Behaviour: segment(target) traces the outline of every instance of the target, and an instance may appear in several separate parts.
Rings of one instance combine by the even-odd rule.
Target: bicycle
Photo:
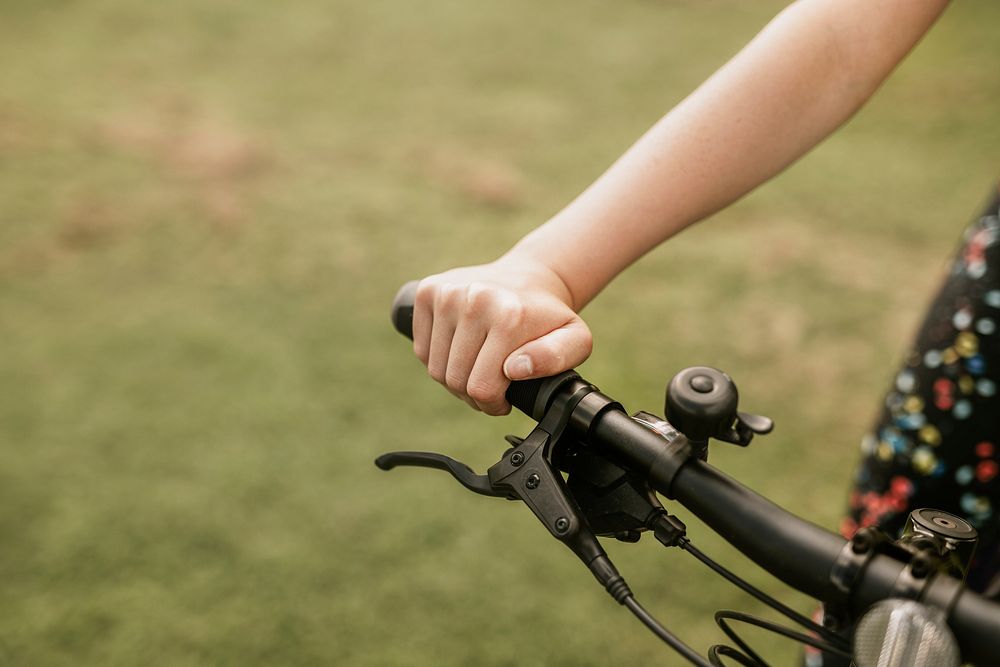
[[[464,488],[479,494],[523,501],[556,539],[571,549],[615,600],[630,610],[646,627],[693,665],[721,667],[725,657],[747,667],[768,665],[734,630],[730,621],[751,624],[785,636],[864,667],[957,667],[961,663],[1000,665],[1000,605],[964,588],[962,580],[976,546],[976,530],[961,518],[933,509],[914,510],[900,539],[894,540],[874,529],[861,529],[850,541],[802,519],[769,501],[706,463],[710,439],[745,446],[774,426],[768,418],[739,411],[737,388],[729,376],[715,368],[692,367],[677,373],[668,386],[664,419],[645,411],[629,416],[623,407],[572,370],[550,378],[513,382],[506,393],[510,403],[539,423],[525,438],[508,437],[509,448],[484,476],[446,455],[424,452],[392,452],[378,457],[375,464],[385,471],[401,465],[447,470]],[[715,620],[736,647],[717,643],[704,658],[652,617],[640,604],[599,543],[597,535],[634,543],[647,530],[663,545],[685,550],[728,580],[801,626],[802,632],[739,612],[717,611]],[[656,493],[683,505],[750,559],[786,584],[824,603],[824,623],[818,624],[738,578],[691,544],[682,521],[665,510]],[[393,305],[392,322],[399,332],[411,338],[414,282],[401,288]]]

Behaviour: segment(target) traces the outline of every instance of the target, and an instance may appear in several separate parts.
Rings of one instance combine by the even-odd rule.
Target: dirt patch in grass
[[[30,120],[10,107],[0,103],[0,154],[25,150],[35,147],[39,133]]]
[[[122,226],[124,221],[106,201],[95,197],[85,197],[72,203],[67,211],[64,223],[58,232],[58,241],[60,246],[68,250],[84,250],[111,240],[115,234]]]
[[[456,193],[478,204],[499,209],[514,209],[523,202],[524,186],[523,179],[516,167],[494,155],[484,155],[468,147],[425,147],[412,151],[409,161],[422,176],[435,185]]]
[[[225,226],[237,224],[246,220],[247,198],[261,177],[274,163],[273,153],[264,141],[231,119],[196,106],[180,98],[171,98],[146,108],[137,109],[105,123],[99,128],[98,135],[105,146],[152,162],[165,176],[193,194],[205,214],[214,222]]]

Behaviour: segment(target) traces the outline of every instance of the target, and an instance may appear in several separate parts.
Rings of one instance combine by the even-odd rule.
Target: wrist
[[[494,262],[494,266],[502,269],[510,274],[519,276],[526,288],[541,289],[551,294],[563,302],[575,312],[581,307],[571,284],[543,253],[538,252],[522,241]]]

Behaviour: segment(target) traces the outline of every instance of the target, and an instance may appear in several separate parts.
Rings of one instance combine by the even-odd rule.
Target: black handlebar
[[[586,437],[591,446],[610,452],[615,459],[646,476],[656,491],[679,502],[745,555],[786,584],[817,599],[828,599],[832,586],[831,573],[847,542],[844,538],[819,527],[779,507],[703,461],[689,458],[669,479],[660,471],[676,469],[677,463],[666,461],[667,452],[660,437],[622,412],[610,410],[598,414]],[[948,621],[958,641],[964,661],[985,665],[1000,664],[1000,606],[966,589],[956,579],[936,575],[925,590],[923,600],[950,611]],[[853,587],[849,603],[856,617],[877,601],[890,597],[905,567],[904,563],[887,556],[875,555],[861,572]]]
[[[701,460],[691,458],[678,463],[676,451],[665,447],[661,437],[619,410],[611,409],[588,416],[586,432],[579,434],[589,446],[646,478],[656,491],[681,503],[750,559],[793,588],[820,600],[829,599],[833,585],[831,574],[848,541],[781,508]],[[1000,664],[1000,606],[963,587],[956,579],[936,575],[923,591],[923,600],[949,611],[948,622],[958,640],[964,661],[986,665]],[[873,604],[892,595],[906,566],[900,560],[876,554],[860,572],[847,601],[856,616]],[[512,405],[538,421],[559,392],[572,390],[564,376],[512,383],[506,395]],[[392,323],[399,332],[412,339],[413,304],[418,283],[410,282],[399,291],[393,304]]]

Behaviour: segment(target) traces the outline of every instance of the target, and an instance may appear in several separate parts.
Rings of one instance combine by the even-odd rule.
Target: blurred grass
[[[677,661],[591,583],[591,578],[518,507],[468,496],[439,474],[376,472],[370,460],[392,447],[443,450],[484,469],[499,454],[501,434],[527,430],[526,419],[488,420],[468,412],[430,383],[387,323],[387,304],[400,283],[452,265],[490,259],[576,194],[653,121],[731,55],[781,6],[776,2],[467,3],[439,0],[417,6],[393,1],[314,3],[10,0],[0,30],[0,409],[0,665],[108,664],[578,665]],[[774,416],[779,430],[748,451],[718,451],[713,460],[765,494],[832,528],[839,514],[858,441],[953,244],[996,176],[1000,7],[985,0],[958,3],[867,109],[837,136],[768,187],[648,256],[587,310],[598,344],[585,373],[633,409],[659,409],[663,382],[680,367],[704,362],[725,368],[738,379],[746,407]],[[716,607],[758,608],[687,560],[645,544],[609,547],[644,602],[699,648],[722,638],[709,619]],[[775,587],[682,511],[696,542],[775,591]],[[795,650],[777,645],[776,660],[790,662]]]

